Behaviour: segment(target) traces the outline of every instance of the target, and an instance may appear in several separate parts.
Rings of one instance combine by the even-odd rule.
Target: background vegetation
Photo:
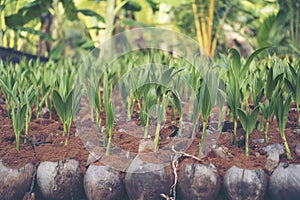
[[[299,17],[300,10],[298,0],[289,0],[285,1],[273,0],[264,1],[258,0],[181,0],[175,1],[167,0],[40,0],[0,0],[0,46],[42,56],[54,58],[77,56],[91,50],[112,35],[132,28],[152,26],[167,28],[187,34],[199,42],[211,56],[226,52],[229,47],[235,47],[239,49],[243,56],[249,56],[255,49],[271,45],[270,53],[276,52],[278,56],[291,58],[300,54]]]

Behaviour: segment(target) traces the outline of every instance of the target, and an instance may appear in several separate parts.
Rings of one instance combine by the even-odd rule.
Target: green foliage
[[[114,124],[114,107],[110,100],[110,94],[111,94],[108,75],[106,72],[104,72],[103,77],[103,99],[106,116],[106,138],[104,141],[106,142],[107,140],[106,149],[106,155],[109,155],[111,146],[112,140],[113,135],[112,135]]]
[[[245,95],[241,96],[242,92],[241,93],[242,88],[245,83],[245,80],[246,74],[250,72],[250,65],[254,58],[258,56],[261,52],[265,50],[268,47],[264,47],[262,48],[257,50],[253,52],[245,62],[246,63],[242,63],[240,53],[235,49],[231,48],[229,51],[229,56],[230,66],[227,72],[228,80],[227,79],[226,94],[226,98],[230,112],[231,112],[233,120],[234,120],[234,135],[233,144],[236,145],[236,132],[237,124],[238,108],[240,107],[240,103],[241,97],[245,98],[241,100],[246,99],[247,95]]]
[[[257,122],[259,111],[259,107],[255,107],[252,112],[251,115],[248,109],[245,113],[243,110],[239,109],[238,110],[238,115],[240,119],[240,121],[243,127],[246,132],[245,145],[245,155],[248,156],[249,156],[249,136],[255,127],[256,122]]]
[[[300,100],[300,73],[299,64],[298,62],[298,67],[293,67],[290,63],[289,66],[289,70],[290,71],[286,72],[285,83],[286,86],[296,104],[297,112],[297,119],[299,124],[300,122],[299,110]]]
[[[263,103],[259,102],[259,106],[262,114],[263,119],[264,119],[266,124],[264,129],[264,137],[265,143],[268,143],[268,129],[271,118],[274,114],[275,110],[275,104],[273,100],[265,99]],[[275,99],[275,96],[274,97]]]
[[[5,17],[5,21],[6,25],[12,28],[22,27],[23,26],[32,20],[40,17],[42,13],[46,12],[50,7],[52,3],[52,0],[36,0],[34,1],[29,3],[23,7],[16,13]]]
[[[22,102],[21,100],[24,99],[22,91],[18,91],[19,95],[19,97],[16,96],[17,93],[14,91],[9,89],[5,83],[0,79],[0,85],[2,89],[2,91],[5,91],[7,95],[11,97],[13,101],[11,101],[9,102],[11,110],[10,110],[13,123],[13,127],[15,135],[16,144],[16,148],[19,152],[20,148],[20,136],[22,131],[24,127],[24,123],[26,114],[27,108],[26,102]]]
[[[208,123],[208,119],[211,113],[213,104],[214,103],[211,94],[210,94],[211,92],[205,82],[203,82],[200,87],[200,89],[198,99],[200,108],[200,112],[202,116],[203,120],[203,130],[201,140],[201,145],[199,142],[199,155],[202,155],[203,153],[202,151],[204,147],[206,135],[206,130]]]
[[[73,117],[72,114],[72,105],[73,91],[72,91],[66,95],[60,93],[59,91],[55,90],[54,90],[52,95],[54,106],[63,124],[64,129],[64,133],[68,134],[67,135],[67,137],[65,141],[65,145],[68,145],[68,143],[70,135],[70,129]]]
[[[285,135],[284,131],[286,124],[289,111],[290,107],[291,98],[289,94],[288,97],[284,98],[282,93],[280,93],[277,97],[277,99],[275,105],[275,110],[276,118],[280,134],[281,137],[283,141],[286,151],[287,157],[288,159],[292,159],[292,157],[290,151]]]

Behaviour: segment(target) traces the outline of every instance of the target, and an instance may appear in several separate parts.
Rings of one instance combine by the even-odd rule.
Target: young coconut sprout
[[[2,91],[4,91],[11,97],[13,101],[10,106],[11,108],[11,114],[15,136],[16,142],[16,148],[19,152],[20,148],[20,136],[22,131],[24,127],[24,123],[26,114],[27,107],[26,102],[21,102],[20,99],[25,99],[23,98],[18,99],[11,89],[10,90],[4,82],[0,79],[0,85],[2,89]],[[18,95],[22,95],[22,92],[19,91],[20,94]]]
[[[26,114],[27,105],[25,104],[20,104],[20,102],[16,102],[16,107],[15,107],[13,112],[12,113],[13,127],[15,135],[16,141],[16,148],[19,152],[20,148],[20,136],[22,131],[24,127],[25,116]]]
[[[259,112],[259,108],[257,105],[252,111],[251,115],[248,109],[245,113],[243,110],[239,109],[238,110],[238,115],[243,128],[246,132],[245,139],[245,155],[248,156],[249,156],[249,136],[252,132],[255,127],[258,117]]]
[[[200,111],[203,121],[203,127],[202,132],[201,143],[199,143],[199,148],[198,150],[199,156],[203,155],[203,150],[205,142],[208,122],[212,109],[213,102],[212,101],[212,97],[210,93],[209,89],[206,83],[204,82],[203,82],[200,87],[199,92],[197,95],[197,98],[199,102]]]
[[[289,74],[287,71],[285,79],[285,84],[292,95],[293,100],[295,101],[297,112],[297,123],[300,124],[299,106],[300,104],[300,71],[299,66],[296,68],[289,64]]]
[[[97,125],[100,129],[102,125],[102,121],[101,114],[102,109],[101,105],[102,107],[102,102],[101,95],[100,86],[98,82],[96,89],[95,87],[95,101],[96,115],[96,119]]]
[[[183,114],[181,101],[178,93],[176,90],[168,90],[169,94],[170,92],[172,97],[171,100],[172,104],[172,108],[176,108],[179,115],[179,124],[178,135],[180,136],[182,135],[183,121]]]
[[[265,86],[264,90],[265,96],[265,100],[261,103],[260,101],[259,105],[262,113],[262,118],[263,118],[265,122],[264,133],[264,137],[265,143],[268,143],[268,132],[270,121],[271,121],[275,111],[275,104],[274,99],[276,99],[278,94],[279,87],[279,83],[280,83],[283,77],[283,73],[277,74],[274,78],[273,69],[274,68],[270,68],[268,72]]]
[[[148,128],[150,121],[150,119],[154,110],[154,105],[156,104],[157,100],[156,88],[155,85],[151,84],[148,84],[143,87],[142,87],[144,91],[143,90],[144,96],[143,94],[144,101],[142,104],[142,106],[140,112],[140,116],[141,122],[144,127],[144,138],[145,140],[148,136]],[[140,87],[139,89],[141,89]]]
[[[106,129],[105,138],[103,141],[105,145],[106,143],[106,155],[110,155],[110,151],[112,140],[113,135],[112,135],[114,124],[114,107],[112,103],[110,101],[110,92],[108,76],[107,72],[104,72],[103,77],[103,99],[106,117]]]
[[[161,127],[161,123],[166,120],[166,107],[168,102],[168,98],[166,93],[162,94],[162,100],[161,104],[157,105],[156,104],[157,120],[157,124],[155,134],[153,150],[155,152],[159,151],[158,150],[158,144],[160,135],[159,135]]]
[[[54,106],[62,122],[63,126],[64,135],[67,134],[65,142],[65,146],[69,145],[68,144],[69,139],[70,135],[70,129],[72,121],[73,121],[72,106],[73,90],[66,94],[64,94],[61,92],[55,89],[52,94],[52,98],[53,100]]]
[[[253,52],[249,57],[243,65],[242,63],[240,53],[235,49],[231,48],[229,51],[230,59],[230,66],[227,73],[228,77],[227,85],[226,89],[228,106],[233,118],[234,122],[234,133],[233,144],[236,145],[236,139],[237,119],[237,115],[238,115],[237,111],[240,106],[241,94],[241,89],[242,89],[245,82],[244,80],[248,71],[250,71],[250,65],[254,58],[260,53],[268,47],[263,47]]]
[[[93,73],[90,74],[92,75],[88,78],[87,82],[86,89],[87,98],[89,102],[90,111],[91,121],[94,121],[94,111],[96,107],[96,103],[97,87],[98,86],[97,82],[93,76]]]
[[[265,143],[268,143],[268,132],[269,126],[271,119],[274,114],[275,110],[275,104],[273,100],[265,99],[267,100],[263,100],[265,101],[261,103],[260,101],[259,106],[262,114],[262,118],[263,118],[265,122],[264,133],[264,139]]]
[[[35,98],[34,94],[35,95],[33,86],[32,84],[29,88],[25,88],[23,98],[25,98],[24,102],[25,102],[27,106],[26,113],[26,117],[25,132],[24,143],[28,142],[27,141],[28,136],[29,132],[29,126],[32,116],[32,109],[34,102]]]
[[[240,105],[240,88],[237,80],[233,74],[231,73],[228,74],[229,78],[229,83],[226,87],[226,98],[228,107],[232,115],[233,120],[234,124],[233,135],[233,145],[236,145],[236,139],[237,123],[238,109]]]
[[[7,107],[8,114],[8,118],[11,119],[12,117],[11,115],[13,111],[13,106],[15,102],[12,95],[10,94],[16,94],[17,88],[17,82],[15,78],[14,73],[11,68],[8,68],[6,72],[3,68],[1,75],[1,79],[0,80],[1,82],[0,86],[3,88],[2,91],[5,97],[5,100]]]
[[[280,134],[281,137],[283,141],[284,145],[286,151],[287,159],[292,159],[289,146],[287,142],[284,130],[286,125],[288,115],[290,107],[291,98],[289,94],[285,100],[282,93],[281,93],[277,96],[277,100],[275,100],[275,110],[276,118]]]

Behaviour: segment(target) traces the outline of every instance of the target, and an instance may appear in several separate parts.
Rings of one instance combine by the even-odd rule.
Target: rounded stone
[[[298,159],[299,157],[300,159],[300,144],[297,144],[295,147],[295,153]]]
[[[138,155],[131,163],[126,172],[125,181],[125,185],[129,199],[132,200],[154,200],[163,199],[160,195],[161,193],[168,195],[170,187],[173,183],[173,176],[170,164],[166,165],[167,164],[162,164],[150,163],[140,159]]]
[[[280,163],[273,173],[270,178],[269,187],[269,191],[270,195],[273,200],[286,199],[293,200],[295,199],[299,199],[300,193],[300,165],[298,164],[290,164]]]
[[[42,161],[39,166],[37,170],[37,184],[42,194],[45,199],[58,199],[56,200],[65,199],[80,199],[84,196],[83,185],[83,179],[82,174],[80,170],[79,162],[73,159],[69,159],[61,161],[54,162],[46,161]]]
[[[86,172],[86,173],[84,177],[84,187],[87,199],[91,200],[94,199],[117,200],[122,200],[127,199],[127,196],[124,184],[122,181],[122,177],[121,173],[110,167],[106,166],[100,166],[90,165]]]
[[[241,200],[239,199],[248,200],[263,200],[266,193],[267,184],[267,180],[266,180],[264,171],[262,169],[254,170],[244,169],[233,166],[227,171],[224,177],[224,185],[227,195],[230,200]]]
[[[212,164],[205,165],[201,164],[197,164],[193,163],[194,164],[187,164],[179,171],[178,184],[178,195],[180,199],[215,199],[219,192],[221,185],[221,181],[220,176],[216,167]]]
[[[1,200],[22,199],[26,192],[28,192],[30,188],[32,182],[33,176],[35,169],[34,165],[31,163],[26,164],[25,166],[18,169],[14,169],[7,167],[3,165],[2,161],[0,161],[0,198]]]

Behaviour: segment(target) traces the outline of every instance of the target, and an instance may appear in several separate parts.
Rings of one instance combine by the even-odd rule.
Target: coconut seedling
[[[99,81],[95,89],[95,102],[96,114],[96,118],[97,126],[100,128],[102,125],[101,110],[102,112],[102,101],[100,87],[99,83],[100,85]]]
[[[259,106],[261,111],[263,120],[265,121],[264,132],[264,142],[267,143],[268,143],[268,134],[269,126],[271,119],[274,114],[275,110],[275,105],[273,100],[265,99],[263,103],[259,102]]]
[[[261,110],[263,121],[264,119],[264,139],[265,143],[268,143],[268,133],[270,121],[271,121],[275,111],[275,105],[274,98],[275,100],[277,95],[280,87],[278,86],[281,81],[283,77],[283,73],[278,74],[274,78],[273,69],[274,68],[270,68],[268,71],[267,77],[264,89],[265,97],[264,101],[259,103],[259,106]]]
[[[69,145],[68,144],[69,139],[70,135],[70,129],[73,118],[72,111],[72,106],[73,90],[72,90],[65,94],[60,91],[56,89],[55,89],[52,94],[52,97],[55,109],[60,118],[62,122],[63,126],[64,135],[67,134],[65,142],[65,146]]]
[[[34,90],[34,88],[32,84],[30,87],[26,88],[24,88],[23,98],[24,98],[23,102],[25,102],[27,106],[26,113],[26,117],[25,122],[26,120],[25,127],[25,134],[24,143],[28,142],[27,141],[28,136],[29,132],[29,126],[32,116],[32,108],[34,104],[35,95]]]
[[[285,99],[282,93],[281,92],[278,96],[277,94],[277,98],[275,101],[275,110],[276,118],[280,134],[281,137],[283,141],[286,152],[287,157],[288,159],[292,159],[292,158],[289,146],[287,142],[287,141],[284,130],[286,125],[288,115],[290,107],[291,97],[289,94]]]
[[[61,71],[58,75],[56,81],[56,86],[52,93],[52,95],[53,103],[57,113],[59,116],[62,122],[63,126],[64,136],[66,133],[65,147],[66,145],[67,147],[70,136],[70,130],[73,119],[75,115],[79,108],[80,99],[81,93],[81,88],[79,87],[74,87],[75,80],[76,74],[77,74],[75,70],[68,68],[66,69],[71,71],[67,71],[68,74],[72,74],[72,76],[65,76],[63,72],[65,71]]]
[[[13,106],[15,102],[12,95],[10,94],[15,94],[17,90],[17,81],[15,77],[15,72],[12,67],[11,65],[8,65],[6,69],[2,68],[1,69],[1,87],[5,88],[7,89],[2,89],[2,91],[5,97],[5,100],[7,107],[8,118],[10,119],[12,118],[11,114],[13,111]]]
[[[299,62],[297,67],[292,66],[289,62],[289,67],[286,73],[285,82],[285,84],[288,90],[289,90],[296,105],[297,115],[297,122],[300,123],[299,107],[300,103],[300,71]]]
[[[159,139],[160,135],[159,135],[161,127],[161,123],[166,120],[166,108],[168,101],[168,99],[167,94],[163,93],[161,99],[161,104],[156,104],[157,120],[157,124],[155,134],[154,142],[153,151],[156,152],[158,151],[158,147]]]
[[[154,110],[154,105],[155,105],[157,101],[156,86],[155,84],[147,84],[140,88],[139,89],[143,90],[143,102],[141,106],[140,113],[141,124],[144,126],[144,138],[145,140],[148,136],[148,128],[150,121],[150,119]]]
[[[16,144],[16,148],[19,152],[20,148],[20,136],[23,130],[27,107],[26,102],[19,101],[21,100],[19,99],[24,99],[22,92],[23,91],[18,91],[19,95],[19,98],[17,98],[16,94],[13,90],[9,89],[5,83],[0,79],[0,85],[3,91],[8,95],[9,95],[12,100],[12,101],[9,102],[11,110],[11,116],[13,124],[13,127],[15,135]],[[16,83],[15,86],[17,85]]]
[[[110,93],[111,93],[109,85],[109,81],[107,72],[104,72],[103,77],[103,100],[106,117],[106,126],[105,133],[104,144],[106,144],[106,155],[109,155],[112,141],[113,134],[114,120],[114,107],[110,100]]]
[[[255,127],[258,117],[259,111],[259,107],[257,106],[252,110],[251,114],[248,108],[245,112],[244,110],[238,109],[238,115],[243,128],[246,132],[245,137],[245,155],[248,156],[249,156],[249,136],[252,132]]]
[[[156,93],[157,95],[157,102],[156,106],[157,118],[157,125],[155,133],[154,143],[154,147],[153,149],[155,153],[158,149],[159,135],[161,127],[161,123],[166,120],[166,109],[169,103],[169,102],[174,103],[174,104],[178,111],[181,118],[182,118],[182,112],[181,103],[179,97],[179,96],[176,91],[172,88],[173,80],[174,76],[180,72],[185,69],[184,68],[176,69],[172,68],[168,68],[161,73],[163,75],[157,79],[160,84],[157,85]],[[182,130],[182,123],[180,123],[180,127],[179,130]]]
[[[199,155],[203,155],[203,151],[202,153],[204,147],[207,129],[208,121],[210,115],[212,110],[212,105],[213,105],[211,93],[206,83],[204,81],[199,88],[199,92],[197,95],[197,99],[199,103],[200,111],[203,121],[202,135],[201,139],[201,143],[199,143],[199,149],[198,151]]]
[[[268,47],[264,47],[257,50],[252,53],[246,61],[245,63],[242,63],[240,53],[235,49],[231,48],[229,51],[229,57],[230,65],[228,69],[227,76],[228,76],[226,90],[227,97],[226,98],[230,112],[231,112],[234,123],[234,128],[233,133],[234,135],[233,140],[233,144],[235,145],[237,144],[236,139],[237,123],[238,109],[240,106],[241,94],[241,90],[243,86],[245,83],[245,79],[247,72],[250,72],[250,65],[255,57],[260,53]],[[243,96],[246,97],[246,95]]]

